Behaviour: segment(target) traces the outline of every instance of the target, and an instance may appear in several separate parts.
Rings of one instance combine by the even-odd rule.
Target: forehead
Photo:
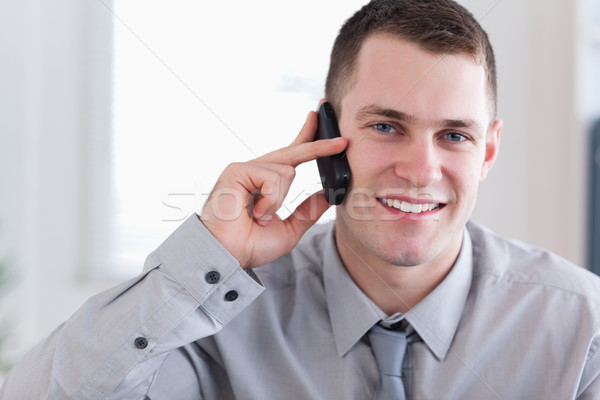
[[[359,54],[356,71],[351,85],[342,100],[342,114],[355,111],[368,104],[375,104],[416,116],[420,120],[461,119],[466,118],[479,121],[482,126],[487,126],[489,121],[485,71],[483,66],[475,62],[471,57],[461,54],[436,54],[423,50],[415,44],[387,35],[374,35],[365,41]]]

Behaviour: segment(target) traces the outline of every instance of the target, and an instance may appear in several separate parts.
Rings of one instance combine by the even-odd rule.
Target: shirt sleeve
[[[90,298],[71,318],[60,326],[47,338],[27,353],[8,375],[0,392],[0,399],[26,398],[31,399],[144,399],[157,370],[170,352],[184,345],[216,333],[246,307],[262,292],[263,288],[255,275],[240,268],[238,263],[207,230],[195,214],[187,220],[147,258],[143,273],[131,280]]]
[[[600,336],[596,336],[592,343],[588,358],[584,368],[577,397],[578,400],[592,400],[600,398]]]

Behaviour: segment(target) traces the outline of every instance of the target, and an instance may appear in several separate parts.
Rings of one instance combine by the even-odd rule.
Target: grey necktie
[[[402,330],[393,330],[384,328],[379,325],[374,325],[369,332],[369,338],[372,350],[377,361],[380,372],[380,381],[375,396],[375,400],[406,400],[405,393],[402,377],[402,368],[405,352],[407,345],[406,333]]]

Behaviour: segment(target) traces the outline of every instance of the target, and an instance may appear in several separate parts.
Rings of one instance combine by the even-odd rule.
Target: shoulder
[[[307,231],[293,250],[274,261],[257,269],[256,273],[266,284],[271,286],[275,284],[284,285],[294,284],[298,279],[310,277],[322,279],[322,271],[324,252],[326,251],[326,247],[332,245],[332,241],[331,236],[334,223],[330,222],[323,224],[316,224]]]
[[[467,227],[473,243],[473,255],[474,277],[493,276],[499,281],[515,284],[542,286],[548,289],[566,292],[582,297],[600,306],[600,277],[581,267],[545,249],[514,240],[507,240],[500,237],[488,229],[473,222],[468,222]]]

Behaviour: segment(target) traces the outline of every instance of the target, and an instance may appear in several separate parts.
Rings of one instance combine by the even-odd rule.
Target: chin
[[[402,246],[404,247],[389,249],[375,249],[374,253],[377,254],[380,259],[392,265],[409,267],[418,266],[426,263],[431,260],[422,249],[412,249],[406,246]]]

